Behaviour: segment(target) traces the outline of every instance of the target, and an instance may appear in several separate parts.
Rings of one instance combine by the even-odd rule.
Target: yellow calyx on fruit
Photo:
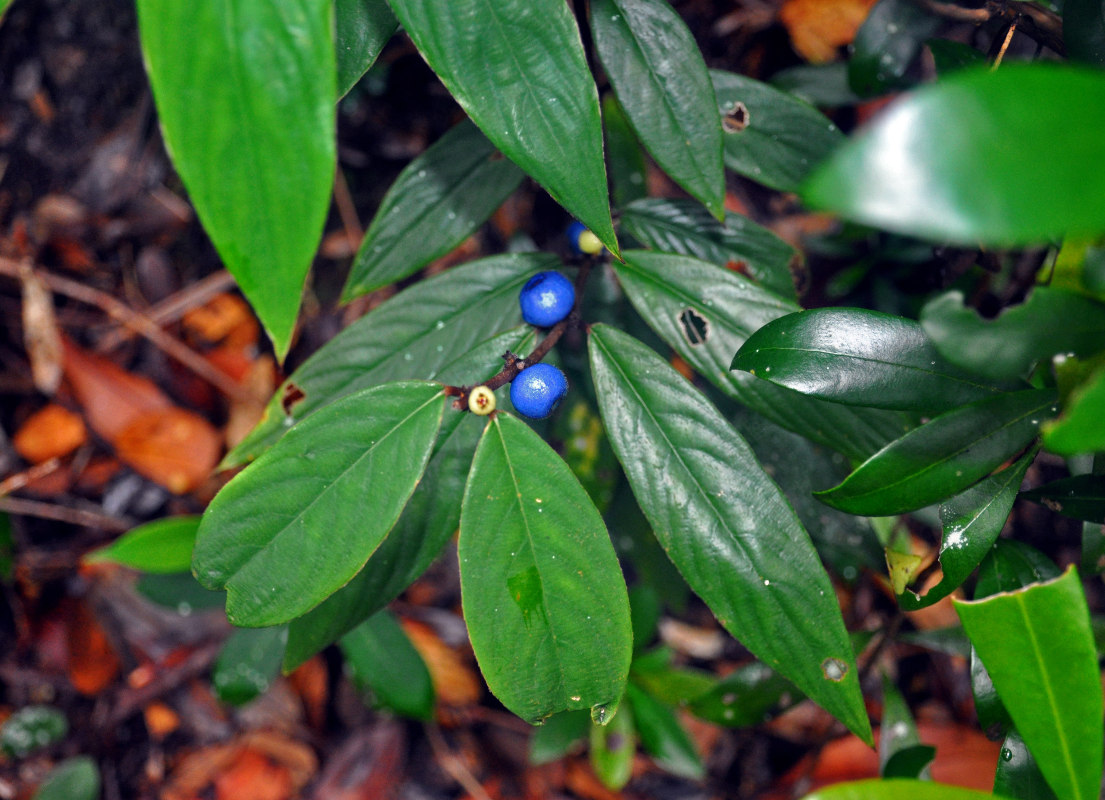
[[[487,386],[480,385],[473,388],[469,394],[468,401],[469,410],[473,413],[480,416],[484,416],[488,415],[496,409],[496,398],[494,394]]]
[[[579,236],[578,243],[578,249],[583,253],[591,255],[596,255],[603,251],[604,246],[600,240],[595,234],[588,230],[584,230]]]

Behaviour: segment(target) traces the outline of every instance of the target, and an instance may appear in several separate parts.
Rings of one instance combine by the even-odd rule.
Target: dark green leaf
[[[848,66],[845,61],[821,64],[801,64],[784,69],[772,76],[771,83],[775,88],[793,95],[811,105],[821,108],[856,105],[862,102],[848,84]]]
[[[614,268],[631,302],[652,328],[698,372],[727,394],[781,426],[840,451],[852,459],[861,460],[909,428],[898,415],[857,410],[803,396],[728,368],[733,354],[751,333],[770,321],[799,309],[795,304],[765,290],[734,272],[687,257],[631,250]]]
[[[673,711],[631,683],[626,686],[626,696],[633,713],[633,717],[642,746],[665,771],[692,780],[700,780],[706,775],[702,761],[685,729],[681,726]]]
[[[1100,369],[1084,383],[1072,392],[1061,416],[1043,427],[1043,444],[1049,451],[1063,455],[1105,451],[1105,425],[1100,424],[1105,417],[1105,369]]]
[[[766,186],[783,191],[795,191],[816,164],[825,158],[844,141],[839,129],[816,109],[791,95],[755,80],[729,72],[710,70],[724,131],[724,163],[727,168]]]
[[[193,570],[205,587],[227,589],[227,616],[234,624],[262,627],[285,622],[308,611],[349,581],[362,567],[393,526],[424,471],[439,428],[445,399],[439,384],[412,381],[386,384],[356,393],[330,405],[293,428],[275,446],[228,483],[210,504],[201,524],[193,559]]]
[[[989,793],[926,781],[898,778],[900,779],[871,779],[837,784],[814,792],[803,797],[802,800],[993,800],[993,796]]]
[[[65,760],[53,768],[33,795],[31,800],[99,800],[101,785],[100,774],[94,760],[87,756],[78,756]]]
[[[916,744],[898,749],[887,761],[882,770],[883,777],[887,779],[902,778],[917,778],[925,772],[934,759],[936,752],[936,747],[922,744]]]
[[[776,486],[757,463],[748,445],[706,400],[659,356],[627,335],[603,325],[595,325],[590,338],[591,361],[601,412],[614,448],[657,538],[693,589],[709,605],[722,624],[750,650],[783,674],[865,740],[871,740],[851,649],[832,587],[800,522]]]
[[[54,744],[65,738],[69,729],[68,721],[63,712],[50,706],[42,705],[31,705],[19,709],[10,715],[0,726],[0,752],[10,757],[22,758],[37,750]]]
[[[932,54],[937,73],[941,77],[964,68],[975,66],[985,62],[985,55],[973,47],[960,42],[944,39],[929,39],[926,44]]]
[[[591,0],[590,21],[597,53],[622,107],[639,138],[663,170],[694,197],[701,201],[716,218],[722,218],[725,187],[722,160],[722,132],[719,118],[714,111],[716,102],[707,68],[693,36],[679,15],[663,0]]]
[[[745,727],[759,725],[805,698],[804,694],[789,681],[760,662],[752,662],[738,668],[717,682],[713,688],[690,704],[690,710],[697,716],[713,723],[728,727]]]
[[[359,692],[373,694],[377,705],[390,709],[403,716],[430,721],[433,717],[435,695],[429,672],[424,661],[394,617],[385,610],[375,614],[341,638],[340,646],[349,668],[352,681]]]
[[[605,786],[616,791],[624,786],[631,776],[633,761],[636,750],[636,734],[633,717],[628,703],[622,703],[610,724],[603,726],[592,724],[590,734],[590,761],[595,773]]]
[[[448,270],[441,275],[416,283],[352,324],[305,361],[275,392],[260,423],[222,462],[223,469],[249,462],[275,443],[293,425],[324,406],[358,390],[397,379],[437,379],[440,373],[493,335],[522,322],[517,293],[533,272],[560,267],[560,260],[550,254],[529,253],[483,259]],[[500,351],[492,354],[491,375],[501,367]],[[460,383],[470,382],[469,376],[461,376]]]
[[[690,256],[746,274],[767,289],[790,301],[797,299],[793,271],[801,264],[801,256],[794,248],[771,232],[742,215],[726,211],[724,222],[718,222],[698,204],[690,200],[677,198],[645,198],[629,205],[621,211],[620,225],[649,249]]]
[[[683,707],[710,691],[715,684],[715,678],[711,673],[694,668],[673,666],[674,652],[664,645],[636,655],[631,665],[630,674],[631,681],[657,700],[672,706]]]
[[[932,759],[935,748],[926,748],[927,753],[921,753],[917,749],[921,742],[914,719],[903,696],[885,673],[882,677],[883,713],[880,728],[879,752],[880,774],[885,778],[928,778],[922,773]]]
[[[237,706],[242,706],[264,693],[279,674],[287,633],[286,626],[235,630],[222,647],[212,675],[212,681],[216,694],[222,702]]]
[[[328,213],[336,160],[334,99],[336,95],[332,5],[298,0],[275,3],[268,0],[204,0],[183,4],[138,0],[138,11],[142,48],[166,144],[203,226],[271,337],[281,359],[289,348],[305,279]]]
[[[1006,737],[1001,749],[994,782],[994,794],[1018,800],[1058,800],[1045,781],[1033,757],[1016,731],[1012,729]]]
[[[1105,67],[1105,4],[1100,0],[1066,0],[1063,6],[1063,40],[1067,50],[1067,54],[1071,59],[1100,67]]]
[[[732,369],[746,370],[762,378],[810,395],[842,403],[891,409],[908,409],[929,412],[949,409],[992,395],[999,390],[946,361],[916,322],[901,317],[862,309],[835,308],[806,311],[776,319],[753,333],[733,358]]]
[[[92,552],[82,559],[87,563],[110,562],[120,564],[149,573],[165,574],[190,571],[193,547],[200,520],[199,515],[187,515],[156,520],[133,529],[109,545]]]
[[[387,4],[386,0],[335,0],[336,34],[335,48],[338,96],[342,97],[352,88],[372,65],[397,28],[398,23]]]
[[[548,190],[551,196],[587,227],[615,254],[618,248],[610,216],[598,97],[571,9],[560,0],[389,0],[392,9],[429,65],[477,125],[498,148]]]
[[[1061,573],[1057,566],[1040,551],[1020,541],[1008,539],[998,539],[991,552],[980,566],[974,596],[977,599],[1004,592],[1011,592],[1032,584],[1051,580],[1058,577]]]
[[[646,583],[640,583],[629,589],[629,594],[631,613],[631,623],[635,653],[639,652],[650,645],[657,632],[657,626],[662,610],[660,598],[656,590]]]
[[[173,610],[182,616],[217,608],[221,610],[225,605],[225,594],[220,591],[211,591],[201,586],[191,572],[168,574],[147,574],[140,577],[136,585],[137,591],[152,602]]]
[[[837,487],[815,494],[826,504],[849,513],[871,516],[889,516],[919,509],[957,494],[988,475],[1027,446],[1036,435],[1041,421],[1055,413],[1055,395],[1053,391],[1032,389],[998,396],[947,412],[911,431],[868,459]]]
[[[343,294],[344,301],[407,277],[434,259],[451,251],[488,219],[522,181],[524,175],[513,163],[501,157],[477,127],[467,120],[457,125],[407,166],[388,190],[369,228],[354,260]]]
[[[632,644],[628,598],[620,568],[600,515],[565,463],[534,431],[516,418],[501,413],[488,423],[475,455],[462,503],[458,551],[464,612],[474,653],[490,689],[513,713],[534,722],[561,710],[591,708],[592,717],[603,722],[619,701],[628,672]]]
[[[1105,348],[1105,305],[1073,291],[1041,286],[1035,288],[1024,303],[1006,309],[995,319],[983,320],[974,309],[964,306],[962,293],[957,291],[947,293],[927,303],[921,312],[921,325],[933,344],[948,360],[976,374],[999,382],[1026,376],[1035,362],[1055,354],[1090,355]]]
[[[1085,474],[1055,481],[1021,494],[1024,498],[1044,505],[1050,509],[1065,516],[1096,523],[1105,523],[1105,475],[1095,475]]]
[[[967,490],[941,504],[940,511],[942,534],[939,558],[943,575],[939,583],[932,587],[922,596],[908,590],[897,598],[902,609],[910,611],[926,607],[942,599],[958,588],[991,550],[1007,520],[1026,472],[1037,454],[1034,448],[1009,467],[989,477]]]
[[[864,133],[838,151],[813,174],[802,190],[803,198],[812,206],[833,211],[853,221],[915,236],[967,245],[1015,246],[1062,237],[1105,232],[1105,171],[1087,170],[1086,165],[1105,162],[1105,140],[1095,130],[1105,111],[1105,73],[1056,64],[1006,64],[999,70],[965,70],[894,102]],[[1039,162],[1042,152],[1050,154],[1044,165]]]
[[[588,736],[592,724],[587,710],[561,712],[550,717],[535,729],[530,739],[528,760],[531,765],[541,765],[555,761],[567,755]]]
[[[906,77],[910,67],[920,53],[923,43],[939,28],[939,20],[911,0],[881,0],[873,8],[856,34],[848,69],[849,85],[860,96],[871,96],[902,88],[913,83]]]
[[[602,114],[612,198],[616,207],[623,208],[632,202],[647,196],[646,174],[647,168],[642,150],[622,109],[613,95],[609,94],[602,99]]]
[[[1049,785],[1060,798],[1098,798],[1102,774],[1102,691],[1095,647],[1085,599],[1076,571],[1070,567],[1061,578],[977,601],[955,603],[958,613],[1001,698]]]

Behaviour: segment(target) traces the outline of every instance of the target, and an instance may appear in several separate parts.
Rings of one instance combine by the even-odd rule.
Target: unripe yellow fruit
[[[469,394],[468,401],[469,410],[473,413],[480,416],[484,416],[488,415],[496,409],[496,398],[493,392],[485,385],[480,385],[473,388]]]
[[[578,244],[578,249],[583,253],[591,255],[596,255],[603,251],[604,246],[598,237],[589,230],[585,230],[579,235]]]

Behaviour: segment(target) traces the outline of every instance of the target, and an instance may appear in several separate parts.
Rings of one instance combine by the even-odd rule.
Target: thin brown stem
[[[0,511],[12,514],[53,520],[90,528],[116,532],[123,532],[133,527],[132,523],[94,511],[69,507],[40,501],[9,497],[0,497]]]

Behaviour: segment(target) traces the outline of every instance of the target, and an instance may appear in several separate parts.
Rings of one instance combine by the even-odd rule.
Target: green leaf
[[[555,761],[569,754],[581,741],[587,738],[592,725],[588,711],[579,710],[561,712],[550,717],[535,729],[530,739],[528,760],[531,765],[541,765]]]
[[[282,359],[289,348],[305,278],[322,234],[336,165],[335,118],[336,75],[331,4],[304,0],[205,0],[184,4],[138,0],[138,14],[142,49],[167,148],[208,235],[272,339],[277,355]]]
[[[922,746],[927,753],[917,749],[921,742],[914,719],[903,696],[885,673],[882,677],[883,713],[880,728],[879,752],[880,774],[885,778],[929,778],[926,768],[935,753],[935,748]]]
[[[101,787],[100,773],[94,760],[87,756],[76,756],[65,760],[53,768],[32,796],[32,800],[99,800]]]
[[[524,174],[513,163],[502,157],[476,126],[466,120],[457,125],[405,168],[388,190],[355,257],[343,294],[344,301],[407,277],[434,259],[451,251],[488,219],[522,181]]]
[[[975,48],[963,43],[946,39],[929,39],[926,44],[932,55],[937,74],[942,77],[953,72],[985,63],[985,55]]]
[[[659,541],[695,592],[707,603],[723,625],[751,651],[787,677],[864,739],[870,742],[870,731],[857,679],[854,658],[832,587],[800,522],[776,486],[759,466],[747,444],[704,398],[658,355],[627,335],[601,324],[592,327],[589,352],[601,411],[610,439],[636,496]]]
[[[345,96],[374,63],[387,42],[395,32],[398,24],[385,0],[334,0],[336,23],[335,47],[338,97]]]
[[[693,780],[702,780],[705,776],[705,768],[697,751],[687,732],[680,724],[672,710],[630,683],[626,688],[626,694],[643,748],[653,757],[659,766],[669,773]]]
[[[927,303],[921,313],[921,325],[935,346],[949,361],[978,375],[997,381],[1009,380],[1026,376],[1036,362],[1057,353],[1076,355],[1091,355],[1105,348],[1105,305],[1073,291],[1039,286],[1034,289],[1023,304],[1007,308],[996,319],[984,320],[972,309],[965,306],[962,292],[949,292]]]
[[[640,139],[662,169],[691,195],[701,201],[717,219],[723,218],[725,186],[722,159],[722,131],[719,117],[714,113],[716,101],[707,68],[693,36],[679,15],[663,0],[591,0],[590,21],[597,52],[621,106]]]
[[[1073,391],[1060,417],[1045,424],[1043,428],[1044,446],[1051,452],[1063,455],[1105,451],[1105,426],[1101,425],[1101,420],[1105,418],[1105,369],[1100,369],[1083,384]]]
[[[962,71],[893,102],[866,131],[835,153],[802,187],[802,197],[810,206],[833,211],[853,221],[919,237],[968,245],[1015,246],[1062,237],[1105,233],[1105,171],[1087,170],[1086,165],[1105,162],[1105,141],[1095,129],[1105,110],[1105,73],[1058,64],[1011,64],[996,71],[982,69]],[[1045,166],[1039,166],[1040,153],[1049,153]]]
[[[717,682],[711,690],[693,701],[689,708],[696,716],[719,725],[730,727],[746,727],[759,725],[805,698],[804,694],[789,681],[760,662],[751,662],[738,668]]]
[[[44,705],[30,705],[16,710],[0,726],[0,753],[16,758],[22,758],[39,749],[55,744],[65,738],[69,730],[68,720],[63,712],[53,707]]]
[[[978,601],[955,601],[956,609],[1006,708],[1052,789],[1058,796],[1075,800],[1098,797],[1102,774],[1102,691],[1096,652],[1086,602],[1077,573],[1070,567],[1060,578]]]
[[[396,619],[388,611],[379,611],[341,638],[340,646],[347,663],[354,686],[362,693],[370,692],[375,697],[376,705],[390,709],[403,716],[428,721],[433,719],[435,695],[429,672],[425,663]]]
[[[936,746],[916,744],[899,749],[887,760],[882,773],[885,778],[916,778],[922,776],[934,759],[936,752]]]
[[[1041,421],[1055,412],[1055,395],[1053,391],[1032,389],[983,400],[945,413],[909,432],[871,457],[836,487],[815,494],[824,503],[849,513],[870,516],[889,516],[919,509],[957,494],[988,475],[1007,460],[1015,456],[1035,438]]]
[[[276,627],[235,630],[222,647],[212,675],[212,682],[217,696],[223,702],[235,706],[242,706],[266,692],[273,681],[279,674],[287,633],[285,625]]]
[[[1025,499],[1042,504],[1052,510],[1065,516],[1096,523],[1105,523],[1105,475],[1086,474],[1054,481],[1022,494]]]
[[[859,95],[865,97],[879,94],[908,86],[913,82],[907,76],[910,67],[919,55],[925,40],[939,28],[939,20],[911,0],[881,0],[872,9],[856,34],[848,64],[848,77],[851,88]]]
[[[648,248],[664,252],[690,256],[722,266],[747,275],[767,289],[790,301],[797,300],[793,271],[801,265],[801,256],[794,248],[770,231],[744,216],[726,211],[724,222],[718,222],[694,201],[678,198],[647,198],[634,202],[621,210],[620,225]]]
[[[1100,0],[1067,0],[1063,7],[1063,39],[1069,58],[1099,67],[1105,67],[1105,4]]]
[[[490,689],[506,707],[528,721],[538,721],[560,710],[589,708],[600,721],[619,703],[628,672],[632,644],[628,598],[618,561],[599,513],[565,463],[530,427],[515,418],[500,412],[487,426],[475,454],[462,503],[458,550],[463,608],[474,653]]]
[[[710,75],[713,82],[724,131],[724,163],[727,168],[768,187],[782,191],[795,191],[814,166],[824,159],[844,141],[839,129],[815,108],[787,93],[755,80],[729,72],[711,70]]]
[[[928,607],[947,596],[961,585],[991,550],[1007,520],[1025,475],[1037,452],[1035,447],[1009,467],[985,479],[974,486],[942,503],[939,510],[942,529],[942,535],[939,558],[943,575],[939,583],[932,587],[922,596],[911,590],[897,596],[902,610],[910,611]]]
[[[613,719],[607,726],[592,724],[590,734],[590,763],[595,773],[606,787],[616,791],[624,787],[631,777],[634,757],[636,753],[636,733],[632,713],[627,703],[622,703]]]
[[[909,428],[900,416],[877,411],[857,410],[807,397],[745,374],[729,371],[731,356],[756,329],[777,318],[799,310],[797,305],[761,288],[734,272],[687,257],[640,251],[627,251],[625,263],[613,265],[620,282],[633,304],[649,325],[701,375],[727,394],[781,426],[840,451],[850,458],[860,461]]]
[[[838,784],[807,794],[802,800],[993,800],[993,794],[927,781],[907,779],[870,779]]]
[[[160,519],[134,528],[109,545],[86,555],[83,560],[87,563],[116,563],[149,573],[165,574],[190,571],[194,543],[201,518],[197,515],[186,515]]]
[[[350,580],[361,568],[393,526],[425,469],[441,420],[445,399],[440,385],[414,381],[393,383],[358,392],[330,405],[293,428],[274,447],[228,483],[210,504],[201,524],[193,558],[193,571],[206,588],[227,590],[227,617],[235,624],[258,628],[285,622],[308,611]]]
[[[560,260],[550,254],[533,253],[492,257],[456,267],[404,290],[346,328],[304,362],[275,392],[259,425],[223,460],[221,468],[229,468],[251,461],[280,439],[294,423],[302,420],[324,406],[358,390],[397,379],[437,379],[442,370],[468,355],[471,350],[499,332],[522,323],[517,294],[533,272],[560,267]],[[497,363],[501,350],[490,355]],[[496,363],[491,375],[503,365]],[[461,384],[470,380],[462,375]]]
[[[811,105],[820,108],[828,108],[857,105],[862,101],[852,90],[848,84],[848,65],[845,61],[821,64],[801,64],[784,69],[774,74],[771,79],[771,85],[780,90],[786,92]]]
[[[994,783],[994,793],[1003,797],[1021,800],[1057,800],[1040,771],[1033,757],[1016,731],[1012,730],[1006,737],[1001,748]]]
[[[646,174],[647,168],[643,152],[624,112],[612,94],[608,94],[602,98],[602,115],[611,192],[615,207],[623,208],[632,202],[647,196]]]
[[[223,610],[225,606],[225,594],[220,591],[213,591],[203,588],[190,571],[170,574],[145,574],[140,577],[135,588],[144,597],[154,603],[170,609],[182,616],[188,616],[195,612],[200,612],[215,608]]]
[[[918,323],[901,317],[862,309],[831,308],[806,311],[776,319],[753,333],[734,356],[731,369],[747,370],[757,376],[806,394],[842,403],[890,409],[908,409],[929,412],[953,408],[992,395],[999,390],[948,362],[936,349]]]
[[[552,197],[589,229],[616,255],[618,250],[609,207],[598,96],[570,8],[561,0],[389,0],[392,8],[423,57],[475,123],[502,152],[546,188]]]
[[[630,680],[657,701],[673,706],[683,707],[702,696],[713,688],[716,678],[710,673],[699,669],[673,666],[674,652],[666,646],[659,646],[647,652],[641,653],[634,658],[630,670]]]
[[[479,418],[449,410],[445,414],[435,450],[422,478],[392,530],[352,580],[309,612],[289,623],[289,641],[285,653],[284,670],[291,670],[383,608],[427,569],[457,529],[466,478],[483,427]],[[524,352],[534,343],[531,329],[518,329],[512,334],[496,337],[487,348],[482,346],[443,371],[441,380],[453,383],[468,383],[473,376],[489,377],[491,373],[479,365],[481,357],[509,349]]]

